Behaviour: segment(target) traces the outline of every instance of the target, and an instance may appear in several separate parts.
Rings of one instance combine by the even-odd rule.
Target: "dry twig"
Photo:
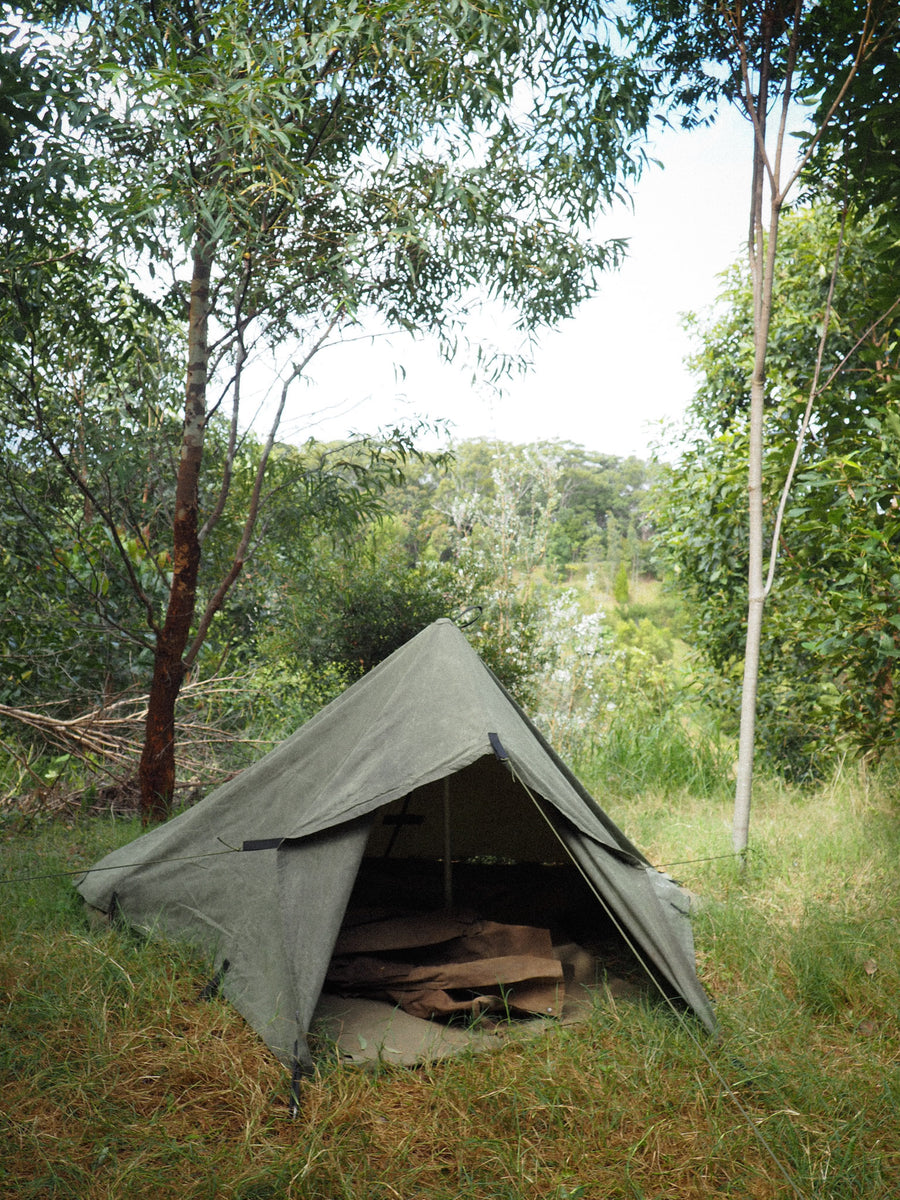
[[[136,766],[141,751],[147,708],[147,694],[123,696],[75,716],[60,716],[50,708],[31,710],[0,704],[0,722],[18,726],[26,741],[36,742],[43,752],[63,755],[81,765],[90,775],[106,780],[101,792],[107,800],[127,798],[126,807],[132,807]],[[180,696],[184,714],[177,725],[183,790],[200,788],[224,773],[215,764],[209,751],[249,740],[201,717],[201,712],[239,695],[232,679],[228,677],[186,683]],[[65,808],[85,795],[87,788],[65,791],[53,778],[36,770],[33,748],[16,739],[0,741],[0,747],[19,768],[19,779],[5,788],[0,800],[1,807],[18,807],[23,799],[23,786],[27,779],[29,799],[43,809]]]

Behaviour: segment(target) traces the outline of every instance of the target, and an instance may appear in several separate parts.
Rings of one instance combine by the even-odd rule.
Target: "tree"
[[[855,750],[878,754],[895,742],[895,682],[900,566],[900,483],[896,441],[899,431],[896,346],[898,309],[891,237],[878,210],[847,220],[830,204],[787,213],[782,223],[767,370],[769,399],[764,416],[769,469],[764,480],[764,509],[774,513],[795,452],[796,435],[819,370],[820,329],[830,306],[827,376],[819,384],[815,410],[779,539],[780,568],[761,642],[761,665],[767,684],[760,697],[757,734],[761,746],[787,776],[801,780],[815,776],[833,756],[842,736]],[[656,502],[661,541],[680,590],[688,600],[693,639],[716,672],[715,694],[728,700],[739,690],[744,631],[735,616],[746,599],[747,550],[739,514],[748,451],[751,285],[746,267],[734,266],[712,317],[700,330],[700,349],[692,363],[701,384],[691,408],[692,426]],[[895,290],[894,312],[885,316],[885,284]],[[833,263],[840,246],[840,271],[831,286]]]
[[[735,851],[744,854],[748,840],[763,609],[773,577],[764,578],[763,439],[767,365],[772,317],[772,300],[780,219],[790,192],[861,71],[873,67],[873,57],[882,40],[896,35],[896,7],[885,0],[868,0],[863,14],[846,0],[821,5],[770,0],[755,5],[694,3],[681,0],[636,0],[637,13],[655,23],[647,40],[666,78],[675,103],[685,107],[687,125],[703,119],[721,99],[736,104],[750,120],[753,132],[748,258],[753,290],[753,343],[748,440],[748,591],[740,743],[735,798],[733,841]],[[831,84],[831,100],[819,114],[800,163],[785,167],[786,139],[794,92],[808,80],[814,87],[825,75]],[[838,18],[839,34],[831,36],[832,18]]]
[[[621,246],[594,243],[587,233],[594,214],[640,166],[635,141],[647,118],[647,96],[639,75],[603,42],[600,6],[549,12],[525,0],[495,6],[382,0],[338,7],[318,1],[306,5],[164,2],[148,6],[135,2],[63,6],[70,54],[94,87],[94,101],[107,119],[93,146],[95,186],[111,199],[97,232],[104,248],[172,284],[157,297],[183,325],[187,391],[174,494],[170,589],[164,615],[146,603],[155,657],[141,773],[142,809],[147,820],[167,814],[174,785],[174,712],[179,689],[249,552],[280,417],[293,384],[322,345],[353,324],[437,333],[450,354],[478,291],[512,308],[523,331],[566,316],[591,289],[597,271],[616,262]],[[204,546],[227,509],[240,428],[242,384],[254,344],[280,345],[298,340],[228,568],[198,614],[198,579]],[[206,510],[200,504],[210,418],[230,403],[229,439],[215,496]]]
[[[164,573],[142,534],[154,524],[152,508],[127,528],[119,494],[100,484],[97,466],[105,462],[107,486],[118,476],[145,490],[151,484],[136,449],[152,441],[171,416],[169,329],[165,312],[137,290],[125,269],[101,249],[94,235],[98,224],[111,215],[89,146],[110,128],[91,91],[93,83],[70,58],[66,44],[23,22],[22,16],[0,23],[0,129],[0,420],[4,440],[0,474],[5,485],[2,550],[6,575],[0,623],[11,632],[4,640],[4,689],[9,697],[28,689],[33,699],[79,702],[131,682],[148,665],[146,623],[129,611],[128,596],[141,575],[143,588],[160,598]],[[123,640],[134,653],[118,653]]]

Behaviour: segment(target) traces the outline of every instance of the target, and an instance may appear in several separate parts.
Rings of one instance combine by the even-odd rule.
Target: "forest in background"
[[[737,282],[710,326],[697,365],[703,386],[677,462],[625,460],[557,442],[518,446],[475,439],[425,453],[412,441],[361,438],[348,444],[277,445],[273,460],[268,501],[253,552],[213,623],[181,702],[184,798],[281,738],[428,623],[442,616],[457,620],[480,653],[558,748],[616,792],[630,795],[666,776],[674,789],[695,778],[702,791],[728,789],[733,765],[743,568],[739,526],[740,462],[718,476],[700,425],[719,380],[716,344],[744,298]],[[112,450],[104,423],[82,425],[79,444],[109,518],[120,508],[116,536],[51,459],[35,469],[43,442],[22,429],[18,454],[4,458],[2,656],[3,786],[7,804],[31,796],[131,797],[150,658],[142,596],[165,593],[171,578],[165,539],[173,499],[166,480],[178,418],[141,413],[119,422]],[[803,577],[789,579],[768,628],[760,758],[763,770],[800,782],[820,782],[846,754],[890,754],[894,734],[882,713],[882,734],[858,719],[859,706],[890,703],[890,688],[863,692],[839,642],[829,655],[815,653],[813,638],[833,637],[831,608],[812,617]],[[857,528],[833,499],[847,493],[838,480],[827,493],[812,463],[803,479],[830,524],[832,540],[790,541],[789,570],[802,554],[823,574],[836,555],[852,566]],[[892,628],[894,612],[878,599],[895,584],[894,507],[886,503],[880,517],[881,562],[855,561],[868,594],[856,594],[858,622]],[[232,503],[222,522],[226,538],[233,535],[262,450],[249,433],[236,456]],[[201,591],[211,595],[224,567],[212,541],[201,568]],[[882,643],[882,663],[890,669],[893,645]],[[802,236],[813,215],[799,214],[795,224]],[[872,454],[880,452],[881,426],[871,433]],[[703,354],[716,369],[703,374]],[[830,602],[848,604],[845,590]]]
[[[215,620],[196,671],[196,700],[189,691],[183,706],[217,722],[224,734],[284,736],[340,690],[439,616],[454,618],[518,699],[537,712],[555,741],[575,750],[602,712],[611,712],[624,658],[634,679],[660,686],[662,664],[674,659],[675,601],[640,602],[650,594],[655,573],[652,530],[646,510],[654,468],[637,460],[590,454],[581,447],[554,443],[518,447],[479,441],[465,442],[442,454],[411,454],[403,466],[388,460],[377,493],[371,486],[373,460],[393,449],[374,440],[341,446],[279,447],[275,468],[302,489],[275,486],[255,554]],[[6,461],[6,479],[15,505],[4,536],[3,687],[0,701],[19,748],[6,737],[8,794],[54,780],[65,765],[103,766],[77,743],[77,725],[67,745],[64,721],[105,709],[112,713],[145,688],[149,662],[141,603],[130,584],[129,569],[140,576],[146,589],[166,587],[167,554],[149,552],[150,529],[117,547],[86,504],[56,501],[67,489],[46,467],[37,474],[23,455]],[[114,457],[126,479],[150,475],[144,463],[122,464],[120,437]],[[36,710],[52,718],[40,731],[15,716]],[[248,436],[241,451],[250,477],[259,446]],[[355,481],[365,466],[370,492],[361,497]],[[210,554],[208,589],[214,587],[218,563]],[[36,534],[46,552],[35,565]]]

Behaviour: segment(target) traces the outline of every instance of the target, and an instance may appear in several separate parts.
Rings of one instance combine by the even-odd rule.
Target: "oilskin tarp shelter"
[[[668,997],[714,1030],[714,1011],[697,977],[686,899],[675,882],[653,868],[576,779],[451,621],[442,619],[429,626],[334,700],[276,748],[192,807],[96,863],[75,885],[89,905],[128,924],[196,944],[208,957],[226,995],[285,1065],[311,1065],[308,1035],[317,1013],[343,995],[384,1007],[414,996],[410,1012],[447,1014],[494,1001],[526,1013],[557,1013],[552,994],[566,982],[550,944],[586,945],[594,955],[615,935]],[[475,962],[472,979],[459,965]]]

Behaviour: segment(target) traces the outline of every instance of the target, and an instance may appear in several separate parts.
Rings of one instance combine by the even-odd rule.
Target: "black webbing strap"
[[[488,735],[493,751],[498,760],[504,763],[509,761],[509,757],[502,744],[496,732],[489,732]]]
[[[123,913],[119,900],[118,891],[113,891],[110,897],[109,905],[107,916],[110,924],[121,931],[125,932],[129,930],[129,924]]]

